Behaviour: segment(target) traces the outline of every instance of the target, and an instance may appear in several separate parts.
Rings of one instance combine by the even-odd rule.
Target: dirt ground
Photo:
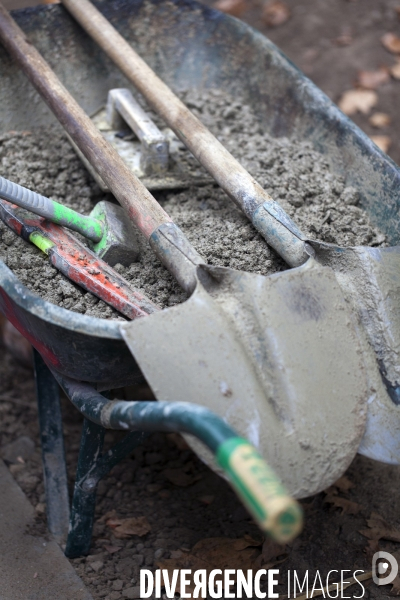
[[[388,32],[400,35],[399,0],[284,0],[290,12],[289,18],[280,26],[273,27],[266,25],[265,5],[258,0],[244,0],[241,18],[267,36],[315,83],[337,104],[345,91],[355,88],[359,71],[375,71],[384,66],[389,67],[396,64],[396,56],[385,49],[381,41],[382,36]],[[398,110],[400,90],[400,81],[391,77],[376,88],[378,103],[366,114],[356,113],[350,117],[369,135],[384,135],[390,137],[391,143],[388,153],[396,163],[400,164],[400,114]],[[376,128],[370,124],[369,119],[374,112],[388,114],[391,120],[390,124],[384,127]],[[215,0],[205,0],[206,5],[215,6]]]
[[[204,466],[179,438],[155,434],[130,457],[119,464],[99,486],[93,545],[89,556],[71,561],[95,598],[110,600],[139,598],[139,568],[153,568],[160,560],[190,558],[190,551],[197,542],[211,537],[238,538],[247,535],[258,538],[257,528],[227,485]],[[288,548],[269,550],[265,545],[263,553],[287,559],[276,566],[281,572],[280,596],[285,597],[287,571],[295,569],[302,575],[308,569],[312,580],[318,569],[324,579],[330,569],[371,571],[372,554],[379,548],[395,553],[400,550],[400,469],[357,457],[343,479],[334,488],[304,501],[305,527],[299,538]],[[266,34],[319,86],[336,102],[345,91],[353,88],[360,70],[372,71],[395,63],[395,57],[383,48],[379,38],[387,32],[400,33],[400,25],[395,8],[400,4],[400,0],[285,0],[292,16],[279,27],[267,27],[262,20],[263,5],[248,2],[241,17]],[[38,533],[45,530],[45,502],[32,369],[23,366],[0,344],[0,451],[18,482],[36,508]],[[400,82],[391,78],[376,89],[378,103],[368,115],[356,114],[352,117],[368,134],[389,136],[391,140],[389,155],[400,164],[399,111]],[[72,488],[79,446],[81,423],[80,417],[64,397],[64,430],[69,477]],[[120,518],[146,517],[151,529],[146,535],[120,539],[102,517],[114,509]],[[387,586],[380,588],[367,579],[363,598],[387,598],[398,590]],[[388,114],[392,121],[387,127],[375,128],[368,121],[374,111]],[[345,590],[344,597],[360,597],[360,586]],[[241,557],[231,552],[231,568],[241,568]],[[388,523],[370,519],[373,512],[381,516]],[[139,399],[150,391],[135,391]],[[4,2],[9,9],[18,2]],[[35,3],[21,0],[19,6]]]
[[[89,556],[75,559],[71,561],[94,597],[109,600],[139,598],[139,574],[141,568],[155,568],[160,561],[175,559],[176,568],[197,565],[189,551],[199,542],[216,537],[230,540],[250,536],[250,545],[260,546],[262,540],[259,530],[226,483],[205,467],[185,445],[183,439],[175,435],[154,434],[128,458],[123,461],[99,484],[93,540]],[[348,577],[357,569],[370,572],[372,555],[379,548],[394,553],[400,549],[399,543],[374,540],[376,531],[367,526],[374,513],[380,515],[386,523],[378,522],[378,527],[383,534],[399,541],[400,531],[400,469],[358,456],[342,479],[329,490],[302,501],[305,517],[305,527],[298,539],[286,548],[263,544],[263,557],[280,569],[280,598],[286,598],[287,572],[295,570],[302,578],[308,569],[310,582],[319,571],[323,581],[330,570],[343,570]],[[33,375],[31,368],[24,366],[0,344],[0,452],[20,486],[36,509],[36,524],[29,533],[42,536],[46,532],[45,501]],[[82,423],[80,415],[63,396],[64,432],[70,491],[73,487]],[[133,518],[144,517],[149,530],[145,535],[132,535],[120,540],[111,520]],[[380,599],[389,598],[391,585],[379,588],[369,579],[363,583],[365,587],[364,598]],[[244,554],[228,548],[223,556],[230,568],[243,568]],[[132,389],[126,392],[130,398],[152,397],[146,389]],[[344,592],[345,597],[360,597],[361,588],[357,584]],[[110,433],[106,445],[112,445],[120,434]],[[255,559],[262,549],[255,547]]]

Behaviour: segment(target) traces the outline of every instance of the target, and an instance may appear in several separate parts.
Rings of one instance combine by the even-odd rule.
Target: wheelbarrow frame
[[[400,169],[265,37],[242,22],[189,0],[177,0],[170,2],[128,0],[102,0],[96,3],[105,15],[174,90],[220,88],[247,101],[260,119],[260,125],[271,135],[309,141],[329,160],[333,174],[345,176],[347,185],[354,185],[360,192],[361,204],[373,222],[385,232],[391,245],[400,242]],[[0,261],[0,309],[60,375],[94,383],[100,391],[140,382],[142,375],[121,338],[117,322],[88,317],[55,306],[30,293]],[[126,80],[59,4],[13,12],[15,19],[88,114],[95,111],[106,98],[110,87],[126,87]],[[1,124],[3,131],[28,129],[32,122],[32,106],[35,106],[35,126],[47,125],[55,120],[41,99],[4,51],[0,47],[0,76],[8,83],[0,88]]]
[[[294,140],[307,140],[328,159],[333,175],[345,177],[346,183],[359,189],[362,205],[373,223],[386,234],[391,245],[400,241],[400,169],[265,37],[242,22],[190,0],[128,0],[101,0],[96,3],[103,13],[148,62],[161,78],[176,91],[187,89],[202,91],[219,88],[246,101],[259,118],[264,131],[276,137],[286,136]],[[43,457],[50,529],[61,539],[64,535],[69,512],[61,421],[58,400],[58,383],[48,368],[49,365],[59,381],[64,378],[91,383],[99,392],[143,381],[143,377],[121,336],[118,322],[81,315],[50,304],[26,289],[0,260],[0,310],[34,346]],[[13,12],[14,18],[85,110],[92,114],[104,103],[110,88],[131,86],[59,4]],[[35,111],[35,126],[48,125],[54,121],[48,109],[3,49],[0,48],[0,74],[5,84],[0,88],[1,124],[3,131],[30,129],[32,121],[32,106]],[[87,415],[85,419],[76,482],[87,481],[87,473],[95,467],[99,478],[143,440],[144,433],[130,433],[114,450],[111,458],[95,465],[95,455],[101,448],[105,430]],[[76,488],[72,508],[82,515],[84,525],[79,535],[68,538],[67,553],[73,557],[89,550],[96,485],[83,490]]]

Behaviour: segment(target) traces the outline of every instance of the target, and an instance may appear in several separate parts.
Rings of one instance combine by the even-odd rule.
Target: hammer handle
[[[27,40],[25,35],[0,2],[0,40],[22,69],[84,155],[103,179],[140,231],[149,239],[152,233],[162,224],[171,222],[170,218],[144,186],[133,174],[110,144],[106,141],[82,109],[65,88],[47,63],[35,48]]]

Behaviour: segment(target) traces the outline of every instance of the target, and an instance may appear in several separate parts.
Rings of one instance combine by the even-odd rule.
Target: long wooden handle
[[[102,14],[87,0],[61,0],[63,4],[81,25],[143,95],[155,112],[159,114],[174,131],[193,154],[235,202],[250,218],[256,207],[262,202],[271,198],[251,176],[214,136],[179,99],[172,91],[154,72]]]
[[[0,39],[2,43],[18,63],[68,133],[108,186],[140,231],[148,238],[162,224],[171,222],[170,218],[144,186],[128,168],[114,149],[103,137],[82,109],[65,88],[47,63],[39,53],[27,40],[25,35],[0,2]]]
[[[87,0],[60,0],[63,4],[90,35],[143,95],[154,110],[159,114],[228,195],[243,211],[267,241],[290,266],[299,266],[308,260],[310,249],[305,246],[306,237],[283,210],[212,134],[190,111],[171,90],[151,69],[98,10]]]

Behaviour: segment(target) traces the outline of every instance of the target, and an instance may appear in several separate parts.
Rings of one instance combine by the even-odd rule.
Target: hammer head
[[[125,212],[120,206],[106,201],[100,201],[92,211],[90,216],[102,222],[104,226],[104,234],[100,242],[91,244],[94,252],[111,266],[119,263],[124,266],[128,266],[137,259],[139,252],[139,247],[137,233]]]

